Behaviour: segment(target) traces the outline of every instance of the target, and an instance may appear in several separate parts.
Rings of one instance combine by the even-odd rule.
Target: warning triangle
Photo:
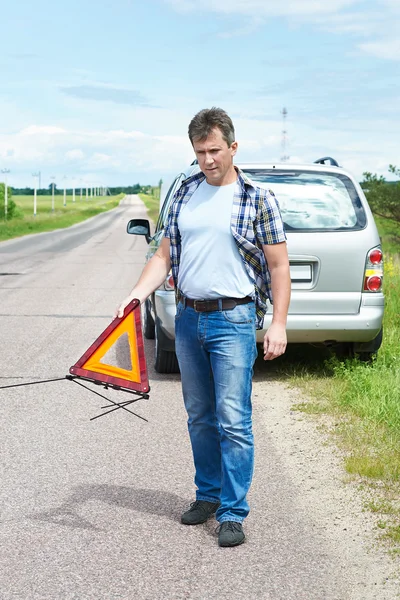
[[[146,393],[150,390],[148,379],[141,323],[140,304],[139,300],[135,299],[125,307],[123,318],[115,318],[83,355],[69,370],[70,374],[79,377],[121,389],[126,389]],[[131,370],[107,364],[102,359],[122,335],[127,335],[130,349]]]

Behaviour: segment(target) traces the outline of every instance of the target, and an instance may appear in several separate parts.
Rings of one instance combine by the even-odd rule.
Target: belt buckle
[[[193,303],[193,307],[196,312],[207,312],[210,310],[209,305],[209,300],[203,299],[201,300],[194,300]]]
[[[202,311],[198,311],[197,308],[197,304],[198,302],[202,302],[203,301],[195,300],[193,302],[193,307],[196,312],[200,312]]]

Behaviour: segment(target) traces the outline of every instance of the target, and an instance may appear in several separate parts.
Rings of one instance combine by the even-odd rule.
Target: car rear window
[[[364,229],[366,222],[366,215],[356,190],[352,182],[346,175],[339,173],[307,171],[290,171],[247,169],[243,172],[258,185],[272,190],[278,201],[285,226],[288,231],[292,230],[308,232],[313,231],[343,231]]]

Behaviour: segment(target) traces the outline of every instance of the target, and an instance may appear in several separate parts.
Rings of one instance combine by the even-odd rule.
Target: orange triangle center
[[[140,305],[139,300],[133,300],[125,309],[123,319],[115,318],[111,323],[70,370],[71,374],[80,377],[109,385],[115,387],[145,392],[149,391],[147,372],[142,332],[141,328]],[[122,336],[128,336],[131,369],[127,369],[120,366],[111,365],[101,361]]]

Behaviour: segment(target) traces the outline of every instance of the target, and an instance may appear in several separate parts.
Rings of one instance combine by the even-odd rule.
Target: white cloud
[[[239,142],[239,154],[258,153],[262,158],[262,154],[267,148],[275,150],[280,144],[280,140],[279,136],[270,135],[272,136],[256,137],[252,139],[238,137]]]
[[[276,2],[276,0],[220,0],[216,3],[215,0],[165,0],[177,10],[184,12],[199,11],[199,10],[217,12],[227,14],[238,14],[254,16],[254,15],[267,17],[286,16],[299,16],[335,13],[342,9],[364,3],[360,0],[338,0],[334,3],[324,2],[320,2],[313,0],[287,0],[284,2]]]
[[[162,135],[136,129],[112,129],[108,130],[63,128],[50,123],[46,125],[28,125],[15,134],[0,134],[0,155],[2,164],[11,170],[9,184],[21,187],[31,183],[31,173],[39,169],[42,174],[42,185],[47,187],[53,174],[58,186],[65,175],[68,187],[72,179],[109,186],[132,183],[156,183],[161,177],[166,181],[190,163],[195,156],[187,135]],[[331,155],[358,177],[366,170],[385,173],[388,163],[400,164],[397,139],[394,131],[388,132],[384,124],[375,118],[368,121],[362,119],[353,121],[356,133],[344,124],[333,128],[330,119],[321,119],[317,121],[294,121],[288,124],[288,140],[286,152],[291,158],[290,162],[311,162],[320,156]],[[237,162],[277,162],[282,154],[281,143],[282,119],[268,120],[246,108],[246,112],[233,114],[239,147]],[[187,115],[180,115],[180,121],[173,127],[177,131],[185,131],[187,127]],[[161,121],[165,122],[163,111]]]
[[[32,125],[20,131],[21,135],[40,135],[44,134],[49,135],[56,135],[65,133],[65,129],[59,127],[53,126],[44,126]]]
[[[400,29],[400,0],[380,0],[373,2],[369,0],[337,0],[333,2],[327,2],[311,0],[287,0],[280,2],[273,0],[214,0],[164,0],[176,10],[182,12],[210,12],[219,14],[223,17],[234,15],[244,17],[243,24],[238,28],[220,32],[218,36],[224,38],[248,35],[269,19],[278,17],[287,19],[292,24],[310,24],[321,30],[337,34],[346,34],[355,37],[371,38],[370,42],[358,44],[358,48],[362,51],[380,58],[400,60],[398,33]],[[382,31],[385,31],[385,39],[381,39]]]
[[[109,132],[110,136],[117,139],[142,139],[146,137],[147,136],[143,132],[137,131],[114,130]]]
[[[111,155],[99,152],[95,152],[92,156],[90,156],[86,164],[87,166],[92,167],[112,166],[116,167],[119,166],[119,162],[112,157]]]
[[[85,156],[84,152],[82,150],[78,149],[74,149],[67,152],[66,151],[65,158],[68,160],[74,161],[75,160],[80,160],[84,158]]]
[[[372,36],[378,34],[386,24],[388,19],[389,11],[380,11],[376,10],[366,10],[362,12],[356,11],[335,12],[329,15],[329,19],[319,14],[314,15],[308,19],[316,26],[323,30],[338,34],[346,34],[364,37]]]
[[[0,134],[0,156],[5,166],[11,169],[13,185],[23,185],[30,177],[32,170],[41,169],[43,185],[47,186],[47,178],[54,175],[61,179],[64,175],[68,178],[76,177],[88,181],[96,180],[100,183],[111,185],[128,180],[132,182],[139,170],[149,174],[147,183],[150,183],[162,174],[168,171],[175,172],[193,160],[193,151],[187,136],[161,135],[154,135],[136,130],[110,130],[102,131],[90,129],[64,129],[52,125],[40,126],[32,124],[13,134]],[[92,176],[97,172],[94,180]]]
[[[360,49],[376,57],[391,60],[400,60],[400,39],[383,39],[375,42],[365,43],[359,45]]]

